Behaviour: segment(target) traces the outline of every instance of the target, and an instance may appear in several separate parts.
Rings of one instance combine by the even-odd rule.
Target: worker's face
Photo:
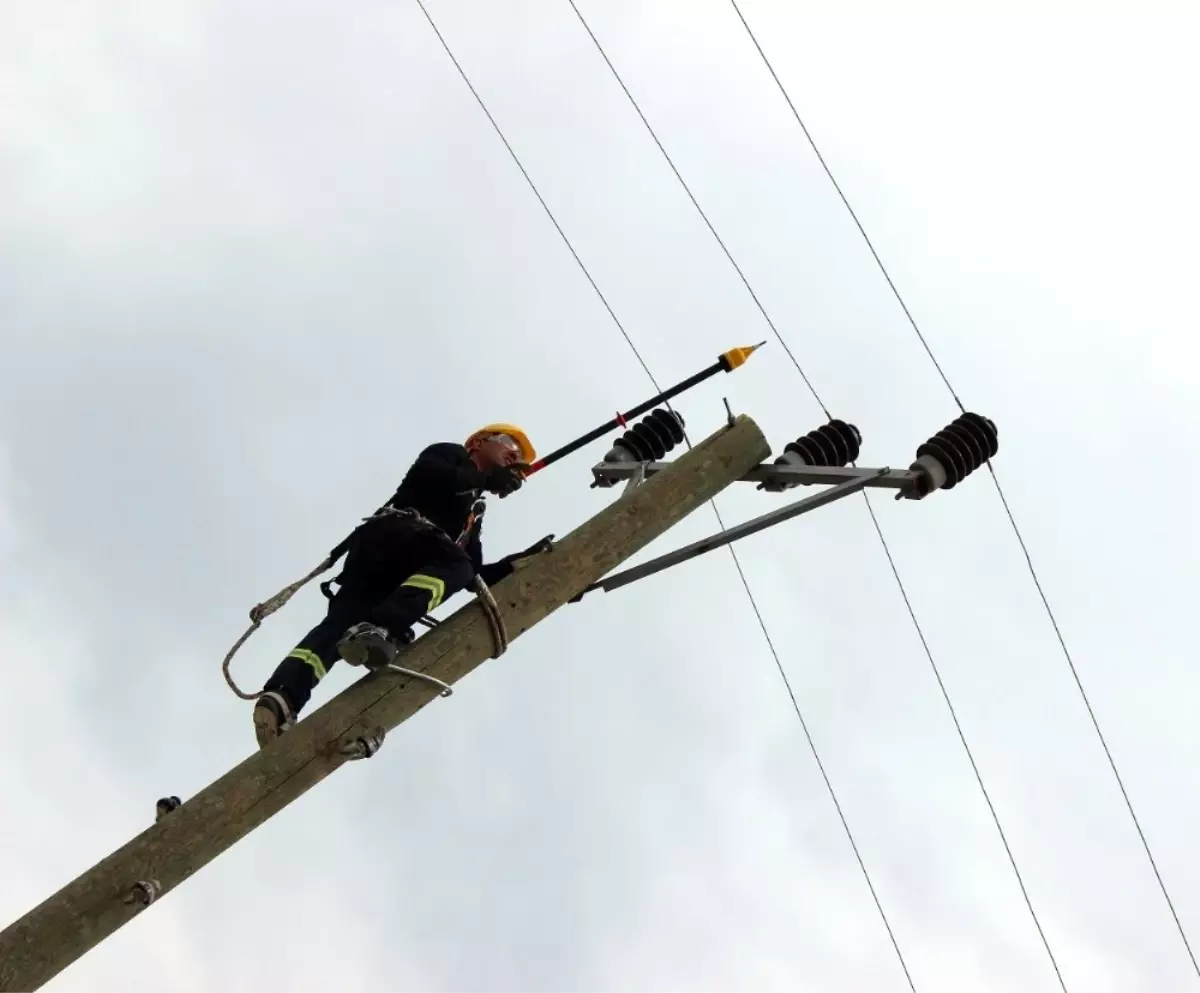
[[[499,465],[507,466],[515,464],[521,461],[521,448],[509,435],[500,434],[481,439],[477,442],[476,451],[477,458],[483,468]]]

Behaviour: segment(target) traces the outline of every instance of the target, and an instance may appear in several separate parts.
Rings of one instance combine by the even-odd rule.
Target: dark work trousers
[[[312,690],[339,658],[336,645],[349,626],[364,621],[384,627],[396,638],[447,598],[468,586],[476,571],[464,551],[435,533],[418,530],[402,518],[385,517],[369,522],[352,538],[340,579],[340,589],[330,601],[326,617],[309,632],[279,665],[263,689],[282,693],[297,715],[311,697]]]

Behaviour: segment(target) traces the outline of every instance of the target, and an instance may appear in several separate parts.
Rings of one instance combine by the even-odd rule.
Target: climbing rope
[[[491,658],[495,659],[500,657],[507,650],[509,641],[507,631],[497,603],[489,587],[480,576],[476,575],[472,581],[471,587],[488,621],[491,631],[495,650]]]
[[[233,692],[241,699],[251,701],[256,700],[262,695],[263,691],[248,693],[240,689],[231,676],[230,665],[235,654],[250,637],[261,625],[262,621],[285,605],[297,592],[314,579],[332,567],[337,558],[331,554],[304,577],[286,586],[273,596],[253,607],[249,613],[252,624],[233,645],[224,658],[222,665],[222,672],[227,683]]]

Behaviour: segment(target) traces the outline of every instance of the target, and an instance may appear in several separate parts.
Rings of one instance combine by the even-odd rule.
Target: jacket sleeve
[[[477,568],[480,575],[489,586],[511,574],[517,561],[551,551],[553,547],[554,533],[544,537],[526,549],[508,555],[494,563]]]
[[[493,563],[484,564],[480,534],[482,522],[479,522],[470,541],[467,546],[466,550],[479,576],[489,587],[499,582],[512,573],[514,567],[508,556]]]
[[[486,477],[470,460],[464,447],[453,443],[437,443],[423,450],[410,468],[406,482],[433,492],[443,492],[450,496],[481,489],[486,484]]]
[[[465,547],[465,551],[473,566],[476,572],[483,576],[482,570],[484,568],[482,560],[483,556],[480,535],[481,526],[482,522],[476,522],[473,528],[471,536]],[[485,582],[488,582],[485,576]]]
[[[495,562],[484,565],[478,568],[478,574],[489,587],[494,585],[511,574],[513,570],[513,563],[506,559],[501,559]]]

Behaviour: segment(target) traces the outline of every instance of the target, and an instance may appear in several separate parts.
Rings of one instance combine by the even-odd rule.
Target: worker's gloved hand
[[[485,478],[485,489],[503,498],[519,489],[525,479],[519,466],[496,466],[487,471]]]
[[[526,549],[506,556],[501,561],[507,564],[510,568],[516,562],[551,550],[553,546],[553,541],[554,535],[550,534],[541,539],[533,545]]]
[[[508,555],[494,563],[483,565],[479,572],[480,576],[488,586],[492,586],[512,574],[516,562],[522,559],[551,550],[554,534],[546,536],[525,550]]]
[[[533,556],[551,550],[553,546],[554,533],[544,537],[528,548],[520,552],[514,553],[507,557],[511,561],[515,561]]]

